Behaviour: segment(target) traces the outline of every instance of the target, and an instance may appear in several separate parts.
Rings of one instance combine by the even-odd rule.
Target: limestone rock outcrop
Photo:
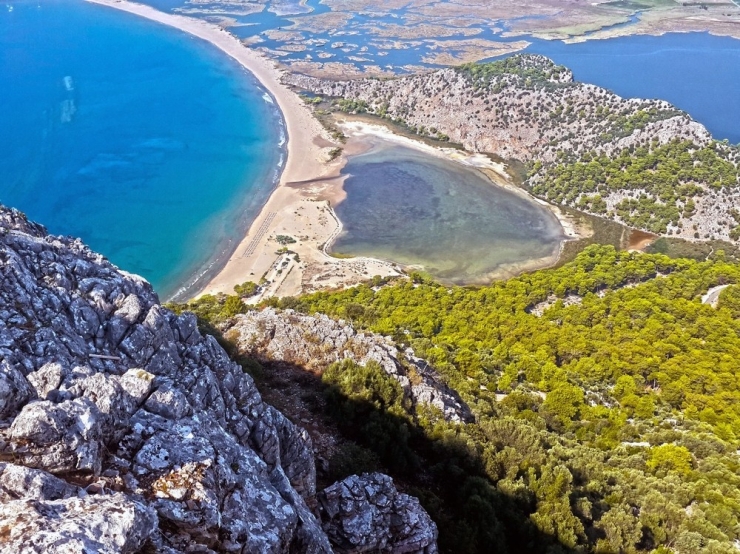
[[[345,321],[336,321],[323,314],[309,316],[291,310],[279,311],[270,308],[260,311],[252,311],[237,316],[223,328],[224,334],[236,342],[240,352],[268,362],[283,362],[300,366],[319,372],[334,362],[346,359],[351,359],[362,365],[372,361],[377,362],[387,374],[396,379],[413,402],[429,405],[440,410],[448,421],[472,421],[473,417],[468,407],[455,392],[444,384],[438,374],[422,359],[415,357],[412,350],[400,353],[390,340],[374,333],[359,333]]]
[[[323,527],[336,547],[336,551],[345,554],[369,552],[419,553],[436,554],[436,527],[421,506],[416,498],[397,492],[392,480],[389,476],[377,473],[354,475],[327,488],[319,494],[319,500]]]
[[[12,464],[0,463],[0,551],[17,553],[58,552],[94,552],[104,554],[135,552],[141,548],[157,527],[157,515],[155,510],[121,493],[114,493],[103,495],[89,495],[83,490],[45,472]]]
[[[200,335],[194,314],[177,315],[162,307],[148,282],[121,271],[75,239],[48,235],[43,227],[29,222],[20,212],[0,207],[0,553],[39,552],[158,552],[321,553],[333,551],[327,536],[312,510],[316,492],[314,457],[310,436],[262,400],[251,377],[229,358],[213,337]]]
[[[690,140],[705,146],[711,139],[710,133],[687,114],[663,100],[624,99],[610,91],[591,84],[575,82],[571,71],[538,54],[518,54],[507,59],[517,64],[497,74],[490,82],[478,81],[462,68],[448,68],[389,79],[365,79],[345,80],[323,79],[294,74],[284,77],[287,83],[302,89],[330,97],[339,97],[363,103],[367,112],[402,121],[411,128],[423,129],[433,136],[439,132],[469,151],[491,153],[506,159],[548,162],[556,161],[559,149],[574,153],[593,151],[611,154],[653,139],[663,144],[677,138]],[[648,124],[635,126],[630,133],[618,133],[613,118],[607,117],[609,111],[631,117],[653,114]],[[603,117],[602,108],[609,108]],[[614,140],[604,140],[608,134]]]

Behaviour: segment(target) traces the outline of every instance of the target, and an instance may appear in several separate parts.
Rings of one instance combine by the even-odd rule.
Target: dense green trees
[[[355,439],[378,452],[391,472],[410,467],[426,467],[423,479],[410,481],[442,529],[442,546],[450,551],[483,552],[557,552],[564,548],[587,552],[729,552],[740,533],[740,462],[735,452],[740,442],[740,326],[736,286],[723,289],[717,309],[701,303],[700,296],[714,285],[739,282],[740,267],[720,260],[701,262],[617,251],[610,247],[589,247],[573,262],[555,270],[540,271],[481,288],[449,288],[420,279],[374,290],[368,286],[288,300],[285,304],[307,312],[318,311],[353,320],[356,325],[389,335],[428,359],[475,411],[476,423],[464,425],[445,424],[436,413],[414,413],[367,369],[344,365],[328,373],[336,404],[368,406],[388,416],[368,431],[362,426],[379,416],[340,416],[359,425]],[[406,453],[398,463],[387,456],[389,443]],[[376,440],[376,431],[396,437],[391,443]]]
[[[248,281],[234,286],[234,292],[240,297],[248,297],[253,295],[258,292],[259,286],[255,283],[251,281]]]
[[[516,76],[520,78],[529,86],[552,86],[560,80],[560,75],[568,72],[567,68],[555,64],[544,58],[525,56],[511,56],[497,61],[486,63],[470,63],[459,66],[457,70],[465,74],[478,87],[487,87],[492,85],[498,85],[499,77]]]
[[[440,546],[445,552],[634,552],[677,553],[732,552],[740,531],[740,353],[740,267],[718,251],[712,261],[697,261],[618,251],[610,247],[592,246],[561,268],[536,272],[480,288],[445,287],[420,275],[386,286],[361,285],[348,290],[270,301],[278,305],[352,320],[354,325],[387,335],[425,357],[476,413],[474,424],[447,424],[435,410],[411,406],[396,383],[374,364],[362,367],[345,360],[324,371],[327,405],[350,444],[332,463],[332,475],[381,466],[421,500],[440,527]],[[235,309],[228,297],[206,297],[188,306],[208,321],[224,320]],[[716,285],[724,285],[716,307],[700,303],[701,295]]]
[[[347,435],[372,445],[380,460],[396,471],[405,472],[413,470],[418,464],[418,459],[409,446],[409,418],[402,388],[397,381],[387,375],[377,363],[371,362],[362,367],[351,360],[343,360],[332,365],[323,373],[322,380],[327,386],[326,394],[330,410]]]

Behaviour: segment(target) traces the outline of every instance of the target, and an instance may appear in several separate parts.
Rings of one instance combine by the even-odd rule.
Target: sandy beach
[[[239,63],[254,75],[274,99],[284,118],[288,135],[286,164],[277,187],[223,268],[198,294],[233,293],[233,286],[247,281],[261,282],[266,285],[259,298],[273,295],[288,296],[316,290],[350,285],[377,275],[384,276],[400,274],[395,264],[364,258],[338,259],[327,255],[324,248],[341,230],[341,225],[329,205],[341,199],[341,179],[338,174],[344,162],[342,156],[331,162],[331,149],[343,146],[333,140],[311,113],[299,96],[280,83],[281,73],[272,62],[243,44],[240,40],[222,28],[199,19],[165,13],[145,5],[119,0],[87,0],[92,2],[124,11],[179,29],[214,45]],[[284,245],[294,253],[279,253],[283,246],[276,238],[281,235],[290,237],[297,242]]]
[[[274,99],[284,118],[287,131],[287,161],[278,185],[240,243],[217,275],[198,294],[232,293],[235,285],[248,281],[263,284],[262,291],[251,303],[272,296],[291,296],[314,291],[349,286],[376,276],[400,275],[402,269],[395,263],[363,257],[344,259],[328,256],[327,248],[343,229],[332,207],[344,199],[342,168],[349,156],[363,152],[363,136],[399,143],[434,156],[477,168],[491,180],[493,186],[500,186],[548,207],[561,222],[566,239],[579,238],[584,233],[556,207],[535,198],[512,184],[503,164],[493,162],[487,155],[428,145],[421,141],[395,134],[385,126],[339,117],[338,126],[348,138],[346,145],[334,140],[320,124],[300,97],[281,82],[281,72],[272,61],[250,48],[223,28],[200,19],[161,12],[148,6],[122,0],[87,0],[94,3],[125,11],[181,30],[210,43],[224,52],[253,74]],[[558,253],[550,257],[503,268],[496,272],[498,278],[551,265],[557,261]],[[343,147],[343,154],[332,159],[331,151]]]

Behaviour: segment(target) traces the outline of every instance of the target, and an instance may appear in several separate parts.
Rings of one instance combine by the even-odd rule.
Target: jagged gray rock
[[[252,311],[237,316],[227,323],[222,330],[229,339],[234,340],[241,352],[265,361],[283,362],[321,371],[334,362],[345,359],[351,359],[362,365],[370,361],[376,361],[387,374],[396,379],[413,402],[429,405],[440,410],[448,421],[472,421],[473,417],[468,407],[455,392],[444,384],[437,373],[422,359],[415,357],[411,348],[401,354],[387,338],[371,333],[359,333],[349,324],[343,321],[336,321],[323,314],[309,316],[291,310],[279,311],[269,308],[261,311]],[[407,368],[412,368],[414,374],[412,379]]]
[[[379,473],[354,475],[327,488],[319,494],[322,524],[338,552],[348,554],[368,552],[391,552],[395,554],[410,553],[436,554],[437,527],[415,498],[397,491],[390,477]]]
[[[147,281],[119,270],[75,239],[51,236],[20,213],[0,206],[0,554],[23,552],[133,552],[142,548],[155,553],[204,552],[274,553],[281,552],[331,553],[329,539],[309,506],[315,502],[316,488],[314,457],[310,437],[276,409],[264,403],[251,377],[229,358],[213,337],[200,335],[193,314],[177,315],[162,307]]]
[[[41,501],[34,499],[16,500],[0,504],[0,552],[18,554],[45,552],[93,552],[101,554],[110,554],[136,552],[157,527],[157,516],[153,510],[140,503],[131,500],[121,493],[102,496],[90,496],[51,501]]]
[[[18,554],[45,552],[92,552],[108,554],[134,552],[138,550],[157,527],[157,516],[155,511],[141,502],[128,498],[122,493],[91,496],[82,489],[53,476],[46,472],[13,464],[0,463],[0,552]]]
[[[79,488],[70,484],[43,471],[13,464],[0,462],[0,503],[22,499],[53,500],[65,499],[78,494]]]
[[[13,522],[13,536],[47,552],[57,551],[37,533],[52,525],[53,514],[69,514],[69,525],[77,530],[62,541],[95,551],[129,551],[148,540],[156,547],[167,543],[180,552],[199,547],[229,552],[331,551],[326,537],[305,501],[316,493],[313,453],[309,436],[261,399],[251,378],[231,360],[213,338],[200,335],[193,314],[176,315],[162,307],[148,282],[119,270],[75,239],[51,236],[16,211],[0,208],[0,419],[0,456],[38,471],[32,479],[56,483],[50,473],[83,484],[96,493],[88,498],[52,498],[38,511],[31,510],[32,503],[41,501],[39,494],[3,501],[3,522]],[[104,528],[83,513],[108,517],[114,512],[122,514],[119,528]],[[110,531],[122,538],[112,542],[105,538]]]

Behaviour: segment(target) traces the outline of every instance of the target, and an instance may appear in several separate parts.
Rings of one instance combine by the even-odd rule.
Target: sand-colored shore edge
[[[319,123],[299,96],[281,83],[281,72],[272,60],[251,49],[226,30],[206,21],[181,15],[165,13],[149,6],[123,0],[86,0],[93,3],[121,10],[180,30],[210,43],[232,58],[253,75],[273,98],[284,119],[287,135],[287,157],[279,183],[222,269],[200,290],[189,291],[194,297],[202,294],[233,293],[234,285],[247,281],[262,282],[265,286],[262,296],[289,296],[321,289],[347,286],[378,275],[384,276],[401,274],[396,264],[367,258],[338,259],[327,255],[325,247],[341,230],[341,224],[329,204],[342,192],[340,171],[345,160],[341,157],[331,160],[331,150],[340,146]],[[282,246],[276,239],[279,235],[291,236],[297,242],[285,245],[292,253],[280,253]]]

